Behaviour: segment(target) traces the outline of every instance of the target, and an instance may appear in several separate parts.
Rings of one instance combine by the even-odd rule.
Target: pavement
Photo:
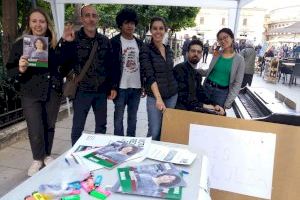
[[[21,138],[13,144],[0,150],[0,197],[1,197],[15,187],[28,178],[27,171],[32,161],[32,155],[28,139],[26,138]],[[72,114],[56,123],[56,131],[54,139],[53,152],[53,157],[56,158],[68,150],[71,146],[71,136],[70,136],[72,124]],[[284,84],[281,82],[274,84],[265,82],[259,75],[255,74],[252,86],[255,87],[262,87],[274,93],[276,89],[278,91],[295,101],[300,106],[300,82],[298,79],[298,85],[292,85]],[[141,137],[146,136],[147,130],[146,98],[142,98],[140,104],[138,112],[138,117],[136,136]],[[109,134],[113,133],[113,116],[114,106],[112,101],[108,101],[107,130]],[[87,132],[93,133],[95,125],[94,120],[94,116],[91,109],[87,118],[84,131]],[[125,131],[127,126],[126,125],[127,118],[125,115],[124,124]],[[207,68],[207,64],[202,64],[201,62],[200,67]]]

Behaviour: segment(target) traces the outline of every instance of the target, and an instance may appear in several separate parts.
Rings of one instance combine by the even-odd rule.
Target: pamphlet
[[[182,190],[186,185],[185,181],[183,180],[181,172],[171,163],[161,163],[157,164],[143,165],[131,167],[118,168],[119,181],[113,186],[112,191],[117,192],[131,194],[147,196],[158,197],[168,199],[181,199],[182,195]]]
[[[48,37],[37,36],[29,35],[25,35],[23,38],[23,56],[27,57],[28,59],[29,65],[27,66],[34,67],[40,67],[47,68],[48,66]]]
[[[131,160],[139,158],[138,160],[141,161],[146,158],[147,153],[150,148],[151,142],[151,137],[146,138],[144,137],[133,137],[117,136],[111,135],[95,134],[91,134],[83,133],[81,136],[73,146],[66,154],[65,159],[71,164],[77,163],[78,162],[74,157],[75,154],[83,159],[88,161],[88,162],[92,162],[86,159],[83,157],[86,153],[90,151],[89,149],[97,148],[102,147],[117,141],[123,141],[129,144],[131,144],[139,147],[143,149],[127,159]],[[101,165],[95,164],[99,167]],[[84,153],[79,153],[79,152],[83,152]],[[81,164],[80,161],[79,164]]]
[[[188,150],[180,148],[174,148],[161,145],[154,144],[152,143],[150,147],[150,149],[147,155],[147,159],[148,158],[165,162],[175,163],[176,164],[191,165],[195,158],[196,158],[197,154],[193,153]]]
[[[143,149],[139,147],[128,143],[123,141],[116,141],[88,154],[83,156],[85,158],[98,164],[107,168],[112,168],[122,163],[135,154],[142,150]]]

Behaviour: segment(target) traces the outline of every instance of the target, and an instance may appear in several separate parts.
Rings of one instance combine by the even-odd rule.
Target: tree
[[[190,7],[170,7],[170,9],[167,18],[167,23],[170,29],[171,35],[175,32],[180,30],[181,29],[195,26],[195,19],[200,10],[200,8]]]
[[[17,36],[17,1],[15,0],[2,0],[2,20],[3,34],[2,47],[2,51],[3,63],[5,64],[7,63],[11,47]]]
[[[96,9],[99,15],[99,22],[100,28],[101,26],[103,30],[103,34],[105,34],[107,28],[117,28],[115,19],[117,15],[117,13],[125,6],[121,5],[115,5],[113,4],[109,5],[105,5],[97,4],[96,7]]]

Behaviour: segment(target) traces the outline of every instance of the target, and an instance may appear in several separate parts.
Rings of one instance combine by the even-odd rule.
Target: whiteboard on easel
[[[210,187],[221,190],[267,199],[271,199],[272,183],[274,160],[275,153],[276,135],[271,133],[267,133],[241,130],[192,124],[190,125],[189,140],[189,145],[193,148],[197,148],[205,152],[208,157],[210,164],[210,174],[209,172]]]

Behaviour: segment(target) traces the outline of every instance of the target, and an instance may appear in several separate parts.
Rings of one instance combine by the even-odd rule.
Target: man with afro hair
[[[135,28],[138,23],[138,19],[137,15],[135,11],[129,8],[124,8],[117,14],[116,21],[117,26],[120,30],[120,34],[117,35],[111,39],[111,42],[113,50],[113,63],[115,68],[118,68],[120,75],[119,86],[117,96],[114,100],[115,107],[114,116],[114,135],[124,136],[123,120],[125,107],[127,106],[128,119],[127,126],[127,136],[135,137],[137,117],[137,113],[140,101],[142,90],[142,79],[139,60],[139,51],[142,46],[142,41],[138,39],[134,36]]]

